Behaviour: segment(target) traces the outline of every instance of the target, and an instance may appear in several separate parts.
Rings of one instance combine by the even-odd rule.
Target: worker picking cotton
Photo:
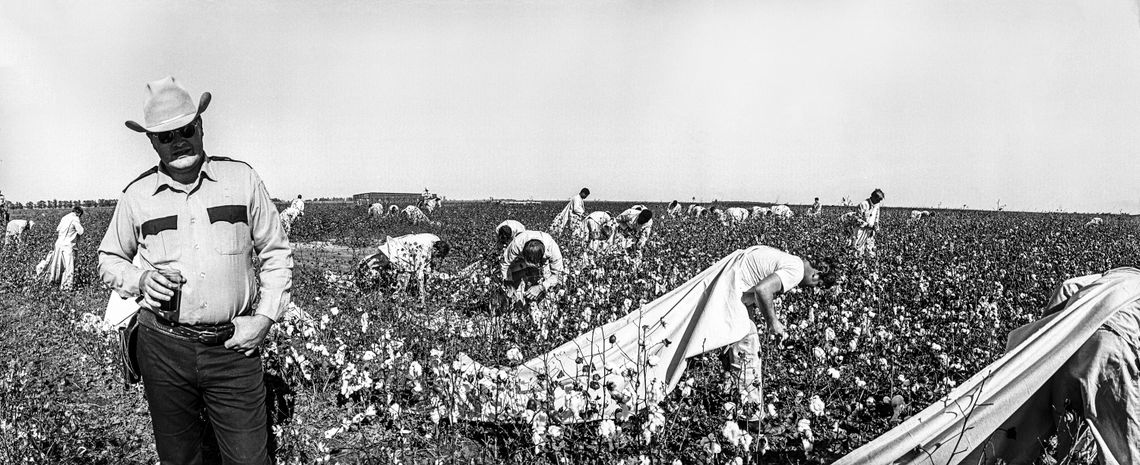
[[[819,198],[815,197],[813,203],[806,213],[806,216],[812,217],[816,217],[821,214],[822,208]]]
[[[450,252],[450,244],[433,234],[422,233],[387,238],[379,247],[379,252],[362,259],[357,265],[357,284],[363,290],[368,290],[378,286],[380,289],[391,290],[393,296],[397,296],[408,288],[410,281],[414,277],[421,304],[426,304],[426,295],[425,280],[438,265]]]
[[[439,222],[432,221],[421,209],[412,205],[408,205],[403,211],[404,216],[412,225],[423,224],[428,224],[438,226]]]
[[[582,188],[578,194],[570,198],[567,204],[559,214],[554,219],[550,227],[550,233],[560,234],[569,229],[571,236],[577,238],[581,238],[585,236],[585,227],[584,222],[586,214],[585,205],[585,200],[590,194],[589,188]]]
[[[875,189],[869,198],[860,203],[855,217],[856,223],[849,242],[858,255],[875,257],[875,237],[879,228],[880,207],[885,195],[881,189]]]
[[[641,257],[642,252],[650,237],[653,226],[653,211],[642,205],[636,205],[620,213],[615,220],[615,231],[624,242],[628,250],[636,253],[637,258]]]
[[[731,207],[724,210],[725,218],[725,225],[735,225],[740,224],[748,220],[750,216],[749,210],[739,207]]]
[[[775,217],[783,219],[793,218],[794,213],[790,207],[786,205],[780,204],[782,205],[775,205],[770,208],[770,214]]]
[[[537,324],[545,321],[548,311],[544,308],[535,304],[542,300],[555,288],[565,281],[566,270],[560,247],[550,234],[539,231],[528,230],[518,234],[505,249],[500,260],[500,276],[502,284],[501,289],[507,300],[515,304],[529,307],[532,320]]]
[[[667,213],[670,218],[680,217],[682,210],[682,206],[677,200],[673,200],[667,207]]]
[[[305,211],[306,205],[303,200],[302,195],[298,194],[296,198],[291,201],[290,208],[296,209],[298,211],[303,215],[304,211]]]
[[[588,239],[588,248],[592,250],[597,250],[604,247],[607,244],[612,244],[616,225],[615,221],[608,212],[602,211],[597,211],[589,214],[585,219]]]
[[[514,220],[505,220],[496,227],[496,235],[497,243],[501,249],[509,245],[514,238],[519,234],[527,230],[525,226],[521,222]]]
[[[61,290],[71,290],[74,284],[75,258],[75,247],[79,237],[85,233],[80,220],[83,214],[83,208],[75,206],[72,211],[62,218],[57,227],[57,239],[52,250],[36,267],[36,275],[51,283],[59,283]]]
[[[787,332],[777,316],[774,299],[797,287],[829,287],[837,282],[830,260],[814,264],[805,259],[768,246],[756,246],[748,249],[738,266],[738,278],[745,291],[741,298],[748,310],[756,310],[764,318],[769,330],[781,341],[787,337]],[[762,405],[762,367],[759,355],[760,345],[759,333],[755,323],[750,321],[751,327],[746,337],[726,349],[722,355],[730,373],[734,376],[743,402],[748,404]],[[758,416],[763,417],[763,409],[759,409]]]
[[[34,226],[35,222],[24,219],[18,219],[16,220],[11,220],[7,222],[3,244],[7,246],[12,243],[22,243],[24,233]]]
[[[381,217],[385,215],[385,209],[382,203],[377,202],[370,205],[367,212],[368,216],[375,217]]]

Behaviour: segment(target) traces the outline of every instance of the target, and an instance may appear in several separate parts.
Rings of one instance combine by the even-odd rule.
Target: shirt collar
[[[173,180],[160,163],[157,167],[157,175],[155,181],[155,187],[152,195],[156,195],[164,189],[178,190],[176,186],[180,186],[180,184]],[[206,155],[199,172],[198,180],[192,184],[191,193],[199,188],[202,180],[205,179],[216,182],[217,178],[216,172],[212,168],[209,157]]]

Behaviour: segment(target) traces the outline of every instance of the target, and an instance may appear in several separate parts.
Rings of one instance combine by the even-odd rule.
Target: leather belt
[[[220,345],[233,336],[234,332],[234,326],[232,322],[228,322],[220,324],[198,324],[192,325],[173,322],[160,317],[148,310],[144,309],[139,313],[139,323],[168,336],[185,341],[201,343],[207,345]]]

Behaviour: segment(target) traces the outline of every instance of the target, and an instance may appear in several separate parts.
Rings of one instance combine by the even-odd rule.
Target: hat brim
[[[179,128],[189,124],[207,109],[212,98],[210,92],[204,92],[200,98],[197,111],[196,113],[184,115],[175,118],[150,127],[146,127],[134,121],[129,120],[124,123],[130,129],[140,133],[155,132],[161,132]]]

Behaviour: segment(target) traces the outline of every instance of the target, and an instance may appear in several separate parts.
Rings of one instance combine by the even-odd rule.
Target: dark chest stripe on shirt
[[[170,216],[148,220],[141,225],[141,234],[143,238],[147,237],[149,235],[155,235],[166,230],[177,230],[177,215],[173,216]]]
[[[224,206],[211,207],[207,209],[210,222],[213,223],[221,221],[225,221],[235,224],[239,223],[244,223],[248,224],[247,206],[243,205],[226,205]]]

